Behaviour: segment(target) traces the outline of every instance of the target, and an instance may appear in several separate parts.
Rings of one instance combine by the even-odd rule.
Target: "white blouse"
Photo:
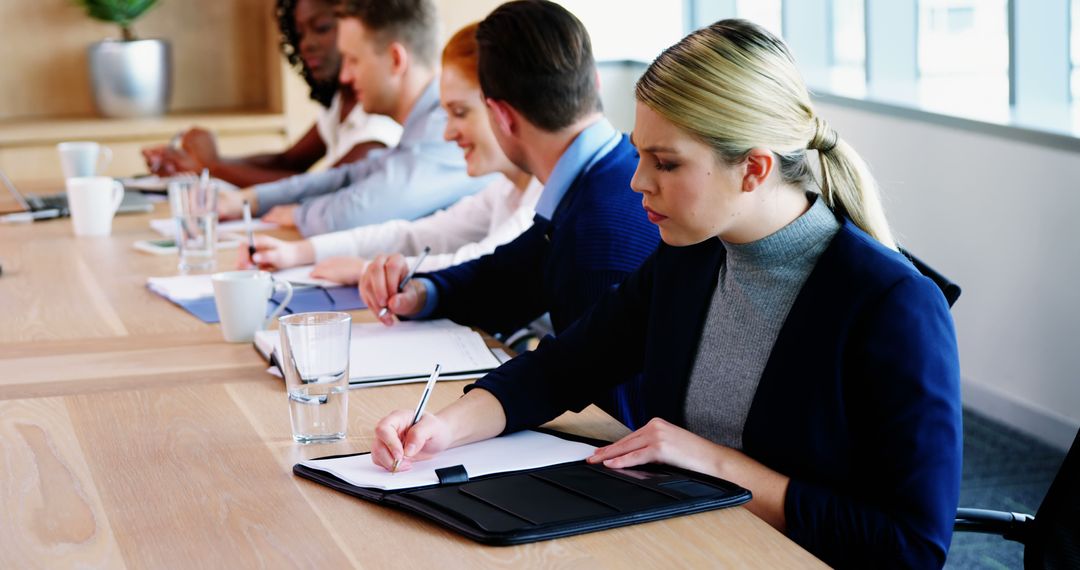
[[[498,246],[512,241],[532,225],[535,205],[544,187],[534,178],[524,192],[518,191],[508,179],[501,177],[477,193],[460,200],[448,208],[414,221],[396,220],[310,237],[317,261],[336,256],[349,256],[367,258],[386,253],[400,253],[410,257],[408,261],[410,268],[425,246],[431,246],[431,252],[418,270],[428,272],[438,270],[480,257],[491,252]]]
[[[387,116],[365,113],[361,104],[357,103],[343,122],[340,119],[342,102],[340,92],[333,97],[330,107],[322,110],[317,119],[316,128],[327,149],[326,154],[327,166],[334,165],[357,145],[366,142],[380,142],[389,148],[398,145],[402,132],[402,126]]]

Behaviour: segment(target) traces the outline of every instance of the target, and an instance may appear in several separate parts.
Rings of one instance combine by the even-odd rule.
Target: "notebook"
[[[170,218],[159,218],[150,220],[149,223],[152,230],[166,237],[175,237],[176,233],[176,223],[174,219]],[[229,233],[244,234],[248,230],[243,220],[232,220],[234,221],[218,222],[217,227],[217,232],[221,234]],[[251,224],[252,231],[269,231],[279,229],[279,225],[255,219]]]
[[[293,297],[285,309],[285,314],[319,311],[348,311],[366,308],[355,286],[345,286],[323,280],[318,280],[310,277],[311,265],[273,273],[275,278],[288,281],[294,285]],[[208,324],[220,322],[214,299],[211,276],[206,274],[147,278],[148,288]],[[266,314],[270,315],[284,298],[284,294],[279,292],[269,301]]]
[[[479,377],[496,368],[509,357],[505,352],[498,356],[489,348],[481,335],[469,328],[444,319],[428,321],[404,321],[388,327],[380,323],[356,323],[352,324],[350,354],[350,386],[355,387],[426,381],[435,363],[443,365],[440,380],[456,380]],[[280,339],[278,331],[256,331],[254,342],[256,349],[275,366],[278,361],[277,356],[280,352]]]
[[[168,186],[171,181],[181,179],[189,179],[191,174],[166,177],[162,177],[155,175],[147,175],[128,177],[119,179],[126,189],[144,192],[157,193],[163,194],[167,192]],[[217,185],[220,190],[237,190],[238,187],[228,182],[214,177],[213,180]]]
[[[752,498],[749,491],[725,480],[669,466],[650,464],[627,469],[610,469],[583,461],[602,441],[541,429],[520,432],[446,451],[430,461],[416,463],[410,470],[392,475],[371,463],[370,452],[306,460],[293,466],[294,474],[359,498],[419,515],[478,542],[495,545],[513,545],[569,536],[744,504]]]

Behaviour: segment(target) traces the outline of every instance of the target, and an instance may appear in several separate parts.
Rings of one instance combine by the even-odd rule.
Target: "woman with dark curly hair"
[[[351,87],[340,84],[338,77],[342,59],[336,45],[337,25],[334,0],[278,0],[276,10],[281,36],[280,43],[283,54],[311,88],[311,98],[323,106],[317,121],[302,138],[284,152],[260,154],[237,158],[224,158],[219,155],[214,135],[205,129],[196,127],[186,131],[178,138],[179,148],[163,145],[144,149],[143,153],[150,171],[160,175],[208,170],[213,176],[242,187],[276,180],[304,172],[324,157],[334,166],[362,159],[373,149],[397,145],[402,127],[386,116],[365,114]]]

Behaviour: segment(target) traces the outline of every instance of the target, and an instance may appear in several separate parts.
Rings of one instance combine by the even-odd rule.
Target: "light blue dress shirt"
[[[405,123],[399,144],[392,148],[373,151],[363,160],[321,172],[304,174],[254,187],[261,215],[274,206],[300,202],[293,219],[304,237],[395,219],[413,220],[449,206],[463,197],[475,193],[492,181],[492,176],[473,178],[468,176],[462,151],[454,143],[443,140],[447,116],[439,104],[438,81],[433,79],[415,103]]]
[[[606,118],[602,118],[581,131],[559,158],[544,187],[535,209],[536,214],[549,220],[553,219],[554,213],[566,193],[581,173],[585,172],[617,146],[623,135],[614,128]],[[438,292],[432,281],[425,278],[416,279],[426,289],[426,298],[424,308],[412,318],[423,319],[433,313],[438,304]]]

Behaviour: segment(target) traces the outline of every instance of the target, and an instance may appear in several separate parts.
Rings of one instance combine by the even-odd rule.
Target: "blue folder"
[[[334,288],[311,287],[294,287],[293,297],[283,314],[325,311],[342,311],[357,310],[366,308],[355,286],[343,286]],[[213,297],[173,302],[205,323],[211,324],[220,322]],[[277,293],[267,304],[267,317],[273,312],[284,298],[284,293]]]

